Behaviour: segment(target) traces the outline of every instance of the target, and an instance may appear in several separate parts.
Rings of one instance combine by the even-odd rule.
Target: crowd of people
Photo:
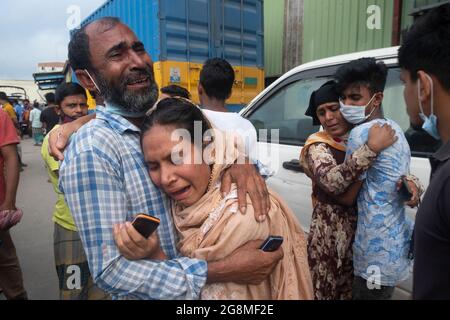
[[[0,93],[0,165],[5,174],[0,176],[0,285],[8,299],[26,299],[20,267],[8,229],[20,221],[22,213],[15,204],[20,164],[17,148],[23,122],[30,123],[57,198],[53,216],[55,264],[61,299],[141,299],[380,300],[391,299],[396,285],[410,276],[413,267],[413,299],[450,299],[450,204],[448,195],[450,191],[450,72],[441,66],[450,64],[450,3],[434,9],[417,21],[405,35],[399,51],[399,63],[405,88],[405,98],[411,123],[443,142],[443,147],[434,155],[430,184],[426,193],[417,177],[409,175],[411,154],[407,139],[398,124],[383,115],[383,102],[387,73],[387,65],[372,58],[362,58],[342,65],[331,80],[312,93],[306,113],[323,130],[310,136],[301,151],[299,161],[312,183],[312,221],[307,235],[284,199],[267,187],[266,180],[271,174],[253,151],[257,141],[256,131],[251,122],[226,108],[226,100],[231,96],[235,75],[231,65],[222,58],[207,59],[201,71],[198,87],[199,105],[194,104],[187,89],[174,85],[158,89],[154,76],[152,60],[132,30],[117,18],[107,17],[89,23],[74,34],[69,45],[69,62],[80,84],[64,83],[46,97],[48,106],[43,112],[33,107],[26,121],[24,114],[29,105],[15,109]],[[145,239],[130,222],[139,214],[150,214],[161,221],[157,231]],[[270,235],[283,236],[283,245],[273,251],[260,250],[261,243]],[[98,99],[95,113],[88,115],[86,89]],[[73,266],[80,270],[80,284],[76,289],[68,285]],[[421,202],[415,223],[405,214],[405,204],[415,208]],[[412,194],[406,198],[398,191],[405,181]]]
[[[46,104],[41,104],[36,100],[31,104],[28,98],[23,99],[19,99],[16,97],[10,97],[4,92],[0,92],[0,103],[2,106],[3,111],[7,113],[17,130],[20,137],[23,138],[27,135],[34,138],[35,146],[40,146],[46,133],[51,131],[54,126],[59,123],[59,115],[55,107],[55,94],[51,92],[45,94]]]

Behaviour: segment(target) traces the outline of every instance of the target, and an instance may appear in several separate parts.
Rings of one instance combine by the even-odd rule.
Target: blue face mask
[[[431,111],[430,116],[427,117],[424,113],[420,94],[421,88],[421,81],[419,77],[418,82],[418,96],[420,112],[419,115],[424,122],[421,128],[437,140],[441,139],[438,131],[437,124],[437,118],[434,112],[434,87],[432,78],[428,74],[426,76],[430,82],[431,90]]]
[[[373,100],[375,96],[375,94],[365,106],[360,106],[346,105],[340,100],[339,99],[340,107],[340,111],[345,120],[350,123],[353,124],[357,125],[362,123],[366,121],[373,113],[375,109],[375,106],[372,110],[370,114],[366,116],[365,113],[366,108],[368,107]]]

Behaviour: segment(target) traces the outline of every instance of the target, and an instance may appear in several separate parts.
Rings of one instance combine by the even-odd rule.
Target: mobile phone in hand
[[[160,223],[160,219],[157,218],[150,215],[144,214],[138,214],[135,218],[132,223],[133,227],[145,238],[149,238],[154,231],[156,230]]]
[[[266,252],[271,252],[275,251],[280,247],[283,242],[283,237],[279,236],[269,236],[264,242],[260,248],[262,250]]]

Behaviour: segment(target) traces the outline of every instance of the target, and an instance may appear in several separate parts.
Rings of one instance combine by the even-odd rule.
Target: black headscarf
[[[339,102],[339,95],[336,89],[336,84],[334,80],[331,80],[322,85],[322,86],[311,94],[309,106],[305,113],[306,116],[312,117],[313,121],[313,125],[319,125],[321,124],[318,117],[316,112],[318,107],[323,104],[333,102]]]

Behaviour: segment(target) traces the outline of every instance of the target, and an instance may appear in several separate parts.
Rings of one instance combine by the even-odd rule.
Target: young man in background
[[[235,74],[233,68],[226,60],[219,58],[214,58],[206,60],[200,73],[200,79],[198,87],[198,93],[201,106],[208,119],[212,122],[213,126],[228,135],[236,136],[245,148],[245,152],[251,160],[257,161],[256,149],[257,141],[257,135],[256,130],[250,121],[244,118],[237,113],[231,112],[226,108],[226,101],[231,95],[235,78]]]
[[[45,136],[42,146],[41,152],[50,180],[57,195],[57,201],[53,212],[54,232],[54,250],[56,270],[59,280],[60,300],[83,300],[90,299],[97,300],[106,298],[107,296],[104,292],[94,285],[90,272],[86,256],[74,221],[71,213],[64,199],[64,194],[60,191],[58,186],[59,170],[59,162],[54,160],[49,154],[48,149],[48,135]],[[88,114],[88,110],[86,90],[78,84],[74,83],[62,83],[57,89],[55,93],[55,99],[57,111],[61,118],[60,123],[68,123]],[[73,274],[74,265],[78,267],[80,272],[80,286],[77,288],[70,287],[70,279]],[[55,125],[55,130],[60,125]]]
[[[432,10],[418,20],[404,36],[403,43],[399,50],[399,64],[401,68],[401,78],[405,85],[404,95],[410,120],[413,125],[424,130],[435,139],[441,140],[443,145],[431,158],[432,166],[431,181],[416,216],[414,237],[413,299],[429,299],[450,300],[450,160],[450,73],[448,69],[450,62],[450,4],[444,4]]]
[[[346,63],[338,69],[335,75],[338,91],[341,97],[341,113],[347,121],[355,126],[351,131],[348,139],[346,157],[348,157],[367,141],[370,128],[376,124],[389,124],[396,132],[397,141],[390,147],[380,152],[373,164],[360,178],[363,182],[357,198],[358,218],[353,249],[355,279],[353,287],[353,300],[383,300],[391,298],[396,285],[407,278],[410,273],[411,261],[408,256],[412,231],[412,222],[405,214],[404,201],[397,190],[397,183],[400,178],[408,175],[411,155],[409,145],[400,126],[390,119],[384,119],[382,108],[383,94],[386,82],[388,69],[383,62],[377,62],[372,58],[363,58]]]

